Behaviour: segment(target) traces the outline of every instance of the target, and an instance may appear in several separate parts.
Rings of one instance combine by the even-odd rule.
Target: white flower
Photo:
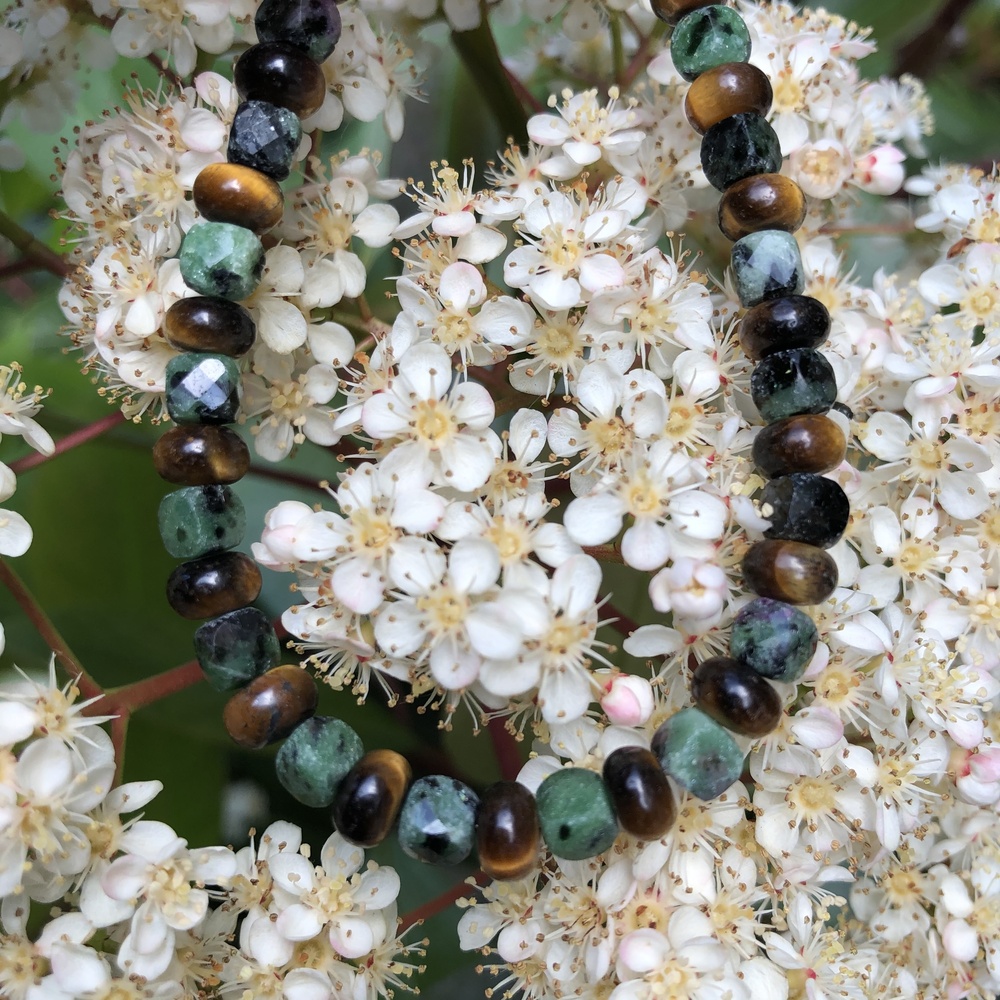
[[[30,391],[22,379],[22,367],[15,363],[10,365],[0,365],[0,435],[7,434],[22,437],[34,449],[44,455],[52,455],[55,444],[48,432],[33,419],[40,411],[48,392],[37,385]],[[1,499],[6,499],[13,494],[13,487],[8,491]]]

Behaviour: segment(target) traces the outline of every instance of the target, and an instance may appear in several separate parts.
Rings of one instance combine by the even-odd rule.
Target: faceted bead
[[[222,552],[208,555],[179,565],[170,575],[167,585],[167,599],[173,609],[184,618],[195,620],[210,618],[251,604],[259,594],[262,583],[260,571],[252,559],[240,552]]]
[[[731,731],[750,737],[761,737],[772,731],[779,723],[782,713],[782,701],[776,689],[758,673],[729,657],[719,656],[702,661],[694,671],[691,681],[692,700],[706,714]]]
[[[234,547],[242,541],[246,525],[245,509],[239,497],[227,486],[209,485],[184,488],[168,494],[160,501],[158,513],[158,526],[165,548],[171,556],[181,559],[191,559],[216,551]]]
[[[554,855],[569,860],[581,860],[593,857],[609,849],[617,837],[618,827],[610,797],[600,775],[584,768],[565,768],[551,774],[543,780],[536,793],[539,822],[543,838]]]
[[[480,866],[489,878],[497,880],[513,880],[526,876],[538,866],[539,839],[540,835],[538,812],[535,798],[526,787],[516,782],[502,781],[489,786],[482,794],[476,817],[476,843]]]
[[[754,670],[763,677],[782,682],[793,683],[801,677],[812,658],[818,645],[818,633],[814,622],[806,613],[790,605],[764,597],[759,597],[745,604],[734,618],[730,641],[730,653],[733,658]]]
[[[249,101],[239,105],[231,125],[227,150],[227,160],[252,168],[276,180],[282,180],[288,177],[293,160],[302,138],[301,124],[298,116],[290,110],[262,101]]]
[[[757,365],[751,375],[750,386],[752,398],[762,418],[769,422],[804,413],[823,413],[830,409],[836,399],[837,387],[834,369],[826,358],[817,350],[806,348],[794,348],[771,354]]]
[[[749,57],[751,49],[750,35],[745,23],[737,11],[729,7],[717,4],[692,11],[677,23],[670,40],[670,49],[675,68],[685,80],[691,81],[704,72],[726,63],[735,62],[745,62]]]
[[[259,235],[267,232],[281,221],[284,201],[282,192],[276,181],[259,171],[236,163],[212,163],[202,168],[195,180],[192,191],[196,208],[206,220],[242,226]]]
[[[832,470],[844,460],[846,453],[846,439],[839,425],[825,415],[815,414],[802,414],[777,421],[762,428],[754,439],[752,453],[753,460],[762,473],[770,478],[801,472],[820,474]]]
[[[697,708],[689,707],[681,710],[667,720],[655,733],[652,742],[652,752],[657,756],[664,771],[696,797],[706,801],[716,798],[738,780],[742,772],[744,756],[732,736],[719,724]]]
[[[736,114],[749,113],[765,116],[771,108],[773,93],[771,84],[766,74],[757,67],[745,62],[729,62],[705,71],[692,82],[685,97],[685,113],[694,131],[701,135],[724,119]]]
[[[332,53],[341,36],[342,24],[340,12],[334,0],[263,0],[255,16],[255,23],[258,39],[262,42],[283,41],[302,49],[316,62],[321,63]]]
[[[732,184],[751,175],[779,172],[782,158],[778,136],[762,115],[747,112],[731,115],[709,128],[702,139],[701,152],[701,163],[709,183],[719,191],[724,191]]]
[[[299,48],[286,42],[266,42],[249,47],[238,59],[234,67],[234,81],[241,99],[245,101],[264,101],[290,110],[301,118],[307,118],[323,105],[327,90],[326,79],[318,64]]]
[[[672,792],[663,770],[654,754],[643,747],[623,746],[613,751],[604,761],[603,777],[621,828],[630,834],[644,840],[655,840],[666,834],[674,823],[676,809]]]
[[[217,691],[233,690],[244,685],[278,664],[281,658],[281,645],[268,617],[257,608],[250,606],[228,612],[199,626],[194,635],[196,657],[210,686]]]
[[[748,308],[768,299],[800,293],[804,286],[804,274],[799,247],[793,235],[779,230],[767,230],[749,234],[735,243],[731,252],[731,260],[737,293],[743,306]]]
[[[765,301],[755,306],[744,314],[739,327],[739,340],[744,351],[751,360],[760,360],[777,351],[795,348],[814,348],[820,346],[828,337],[831,325],[831,317],[823,302],[808,296],[796,295]]]
[[[713,4],[715,0],[651,0],[651,6],[654,13],[657,17],[671,25],[690,12]]]
[[[153,456],[156,471],[164,480],[181,485],[231,484],[242,478],[250,467],[249,448],[239,436],[227,427],[205,426],[193,427],[177,426],[165,432],[154,445]]]
[[[256,335],[256,327],[249,313],[240,305],[223,298],[196,296],[178,300],[166,311],[163,329],[164,335],[171,346],[182,351],[205,352],[240,357],[247,353],[253,345]]]
[[[765,514],[772,526],[764,532],[767,538],[792,540],[824,548],[834,545],[841,537],[850,520],[850,503],[841,486],[831,479],[809,473],[795,473],[773,479],[765,485],[760,498]]]
[[[187,285],[203,295],[217,296],[235,301],[249,297],[258,286],[264,263],[264,253],[260,239],[247,229],[226,223],[207,222],[194,225],[185,236],[180,251],[180,268],[182,276]]]
[[[276,667],[257,677],[230,698],[223,710],[223,721],[229,736],[241,747],[256,750],[289,736],[300,724],[315,713],[318,701],[318,692],[312,675],[295,664]]]
[[[352,728],[340,720],[322,716],[312,716],[299,724],[279,749],[275,762],[276,774],[282,786],[299,802],[312,807],[327,807],[332,803],[340,783],[363,756],[364,750],[360,738]]]
[[[182,353],[171,358],[166,367],[165,390],[167,409],[171,419],[180,424],[223,424],[236,422],[240,401],[240,373],[235,361],[224,355],[197,353]]]
[[[402,806],[412,775],[410,766],[406,759],[394,751],[382,749],[366,753],[351,769],[338,787],[333,803],[333,821],[337,830],[348,842],[363,847],[373,847],[385,839],[394,824]]]
[[[475,820],[479,799],[472,789],[460,781],[445,776],[432,776],[419,779],[410,788],[399,817],[398,839],[403,852],[414,859],[431,864],[453,865],[463,861],[471,854],[475,837]]]
[[[795,605],[812,605],[822,603],[834,592],[838,582],[838,573],[836,561],[823,549],[800,542],[779,540],[767,540],[753,544],[743,558],[742,571],[747,587],[757,595]]]
[[[726,190],[720,202],[718,213],[720,229],[728,239],[736,241],[752,233],[769,229],[794,232],[801,226],[806,214],[805,197],[800,187],[792,180],[779,173],[753,175],[740,180]]]

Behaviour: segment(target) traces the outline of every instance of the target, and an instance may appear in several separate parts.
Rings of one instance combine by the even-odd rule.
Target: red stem
[[[520,79],[505,66],[504,71],[512,90],[516,95],[524,107],[529,109],[536,113],[544,112],[545,108],[543,104],[530,92]]]
[[[614,615],[616,620],[608,624],[623,636],[626,637],[631,633],[638,629],[640,625],[636,620],[625,614],[610,601],[606,601],[601,607]]]
[[[466,891],[471,888],[468,881],[464,880],[436,897],[403,915],[400,924],[407,929],[419,922],[434,916],[465,895]],[[481,872],[474,876],[476,882],[481,885],[488,880],[486,875]]]
[[[203,680],[203,674],[197,660],[193,660],[145,679],[108,691],[107,696],[99,705],[95,705],[92,714],[106,714],[113,713],[126,717],[137,709],[153,703],[196,684]]]
[[[125,417],[119,410],[109,415],[74,431],[58,441],[52,454],[47,456],[34,452],[11,464],[12,471],[17,475],[42,464],[57,456],[69,451],[105,433],[116,426],[124,422]]]

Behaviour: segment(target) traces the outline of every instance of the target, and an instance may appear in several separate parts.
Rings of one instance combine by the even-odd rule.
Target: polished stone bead
[[[694,10],[714,4],[715,0],[651,0],[651,6],[655,15],[662,20],[670,24],[676,23],[679,19]]]
[[[333,803],[332,814],[335,827],[346,841],[363,847],[372,847],[384,840],[394,825],[401,808],[412,777],[410,765],[404,757],[392,750],[380,749],[365,754],[351,769],[339,785]]]
[[[341,36],[342,24],[340,12],[335,0],[262,0],[255,16],[255,24],[258,38],[261,42],[284,41],[301,49],[317,62],[323,62],[333,51]]]
[[[164,318],[163,333],[169,344],[180,351],[205,352],[241,358],[253,345],[256,335],[256,327],[249,313],[237,303],[219,297],[194,296],[176,301],[167,311]]]
[[[223,424],[236,422],[239,410],[241,382],[239,368],[234,360],[224,355],[197,353],[182,353],[171,358],[166,367],[165,390],[167,409],[171,418],[178,424]]]
[[[685,80],[691,81],[706,71],[726,63],[747,61],[751,50],[750,34],[744,21],[737,11],[730,7],[717,4],[690,12],[677,23],[670,40],[670,50],[675,68]]]
[[[475,838],[475,820],[479,799],[473,790],[460,781],[445,776],[432,776],[419,779],[410,788],[399,817],[398,839],[403,852],[414,859],[431,864],[453,865],[464,861],[471,853]]]
[[[284,203],[282,191],[275,180],[260,171],[235,163],[212,163],[202,168],[195,180],[192,191],[195,204],[202,216],[209,221],[234,224],[246,228],[259,235],[267,232],[281,221]]]
[[[719,656],[702,661],[695,670],[691,679],[691,692],[694,703],[706,714],[731,731],[750,737],[761,737],[772,731],[779,723],[782,713],[782,701],[776,689],[765,679],[750,668],[729,657]]]
[[[818,300],[809,296],[795,295],[762,302],[747,311],[741,319],[738,331],[740,343],[746,355],[753,360],[760,360],[778,351],[796,348],[815,348],[823,344],[830,332],[831,318],[827,308]]]
[[[194,644],[196,656],[210,686],[217,691],[226,691],[241,687],[278,664],[281,658],[281,645],[269,618],[258,608],[250,606],[231,611],[205,622],[194,633]]]
[[[691,84],[685,97],[685,113],[694,131],[701,135],[724,119],[740,113],[753,113],[765,117],[772,105],[773,95],[771,84],[766,74],[757,67],[745,62],[730,62],[714,67],[698,76]]]
[[[728,187],[720,201],[718,213],[720,229],[727,238],[736,241],[752,233],[765,230],[795,231],[802,225],[806,211],[805,197],[800,187],[792,180],[779,173],[754,175],[743,179]]]
[[[540,836],[538,814],[535,798],[525,786],[515,782],[501,781],[490,786],[483,792],[476,818],[476,845],[481,868],[489,878],[497,880],[510,880],[522,878],[531,873],[538,865],[539,840]]]
[[[667,833],[675,821],[676,809],[672,791],[658,760],[652,752],[642,747],[624,746],[615,750],[604,759],[603,777],[621,828],[631,835],[644,840],[657,840]]]
[[[702,139],[701,150],[701,163],[709,183],[719,191],[724,191],[732,184],[751,175],[779,172],[782,161],[779,138],[762,115],[748,112],[731,115],[709,128]]]
[[[181,275],[188,286],[203,295],[216,296],[235,301],[249,297],[258,286],[264,263],[264,253],[260,239],[247,229],[227,223],[206,222],[194,225],[185,235],[179,256]]]
[[[242,541],[246,526],[246,516],[242,501],[228,486],[210,485],[184,488],[168,494],[161,500],[158,512],[158,526],[165,548],[170,555],[179,559],[191,559],[216,551],[234,547]]]
[[[618,827],[609,793],[600,776],[596,772],[581,768],[565,768],[551,774],[543,780],[536,793],[540,828],[545,842],[555,856],[569,860],[581,860],[593,857],[609,849],[617,837]]]
[[[788,604],[759,596],[743,606],[733,620],[730,642],[730,655],[765,678],[792,684],[800,678],[814,655],[818,644],[818,634],[814,621],[801,610]]]
[[[839,425],[825,415],[817,414],[802,414],[777,421],[762,428],[754,439],[752,453],[753,460],[762,473],[770,478],[801,472],[820,474],[831,470],[841,463],[846,455],[846,439]]]
[[[753,400],[762,418],[769,422],[804,413],[823,413],[831,408],[836,399],[837,387],[834,369],[828,360],[818,351],[808,348],[794,348],[771,354],[760,362],[751,374],[750,387]]]
[[[836,561],[823,549],[800,542],[779,540],[765,540],[752,545],[743,559],[742,570],[747,587],[757,595],[795,605],[810,605],[822,603],[834,592],[838,582],[838,573]]]
[[[230,698],[223,710],[223,721],[229,736],[241,747],[256,750],[289,736],[300,724],[315,713],[318,701],[318,692],[312,674],[296,665],[284,665],[276,667],[257,677]]]
[[[250,465],[249,449],[243,440],[229,428],[208,425],[195,427],[180,426],[171,428],[160,437],[153,448],[154,465],[158,474],[167,481],[180,485],[232,484],[246,475]]]
[[[282,180],[288,177],[293,160],[302,138],[300,118],[293,112],[265,101],[248,101],[239,105],[230,129],[227,153],[228,160],[257,170],[276,180]]]
[[[834,545],[841,537],[850,520],[850,504],[846,494],[837,482],[815,474],[796,473],[776,478],[766,484],[760,497],[763,515],[771,522],[771,527],[764,532],[769,539],[783,539],[802,542],[824,548]]]
[[[664,771],[693,795],[705,801],[716,798],[738,780],[742,772],[744,755],[729,732],[699,709],[690,707],[682,709],[667,720],[655,733],[652,742],[652,752],[657,756]]]
[[[340,783],[363,756],[364,750],[359,736],[350,726],[338,719],[321,716],[312,716],[298,725],[279,749],[274,764],[280,784],[299,802],[314,808],[327,807],[332,803]]]
[[[245,101],[264,101],[290,110],[301,118],[306,118],[320,108],[326,96],[327,86],[324,74],[317,63],[296,46],[283,42],[265,42],[249,47],[238,59],[234,67],[234,81],[241,99]]]
[[[195,620],[211,618],[250,604],[258,597],[262,583],[261,574],[255,562],[243,553],[229,551],[211,554],[183,563],[172,572],[167,582],[167,599],[173,609],[184,618]]]
[[[737,293],[743,306],[748,308],[769,299],[800,293],[804,286],[804,274],[799,247],[793,235],[779,230],[767,230],[747,235],[735,243],[731,252],[731,260]]]

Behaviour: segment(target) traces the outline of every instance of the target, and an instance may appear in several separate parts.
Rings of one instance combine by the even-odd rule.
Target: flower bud
[[[905,177],[905,172],[902,165],[906,155],[892,145],[883,145],[873,150],[855,162],[853,181],[861,189],[874,194],[886,196],[896,193],[902,185]]]
[[[297,501],[283,501],[267,513],[260,543],[254,543],[252,549],[254,558],[260,565],[280,571],[287,571],[295,560],[294,553],[298,524],[314,512],[307,504]]]
[[[649,583],[649,594],[655,609],[662,612],[671,611],[681,618],[701,622],[719,615],[723,608],[728,588],[724,571],[713,563],[682,556],[656,574]]]
[[[652,714],[654,703],[653,692],[649,681],[636,675],[618,674],[610,684],[607,691],[600,703],[610,722],[616,725],[637,726],[644,724]]]

